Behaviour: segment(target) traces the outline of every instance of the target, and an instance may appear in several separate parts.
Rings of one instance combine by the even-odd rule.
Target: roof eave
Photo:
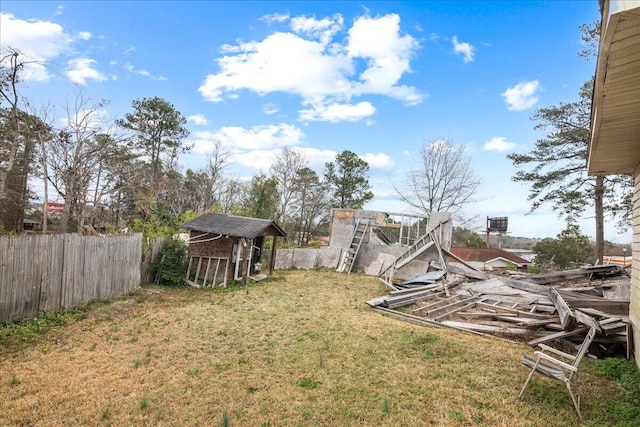
[[[591,130],[587,168],[589,175],[627,174],[633,173],[640,157],[640,117],[637,112],[640,111],[640,7],[613,14],[606,18],[609,9],[605,7],[596,73],[591,116]]]

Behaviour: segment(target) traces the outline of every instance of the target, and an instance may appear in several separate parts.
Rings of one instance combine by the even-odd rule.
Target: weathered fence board
[[[99,298],[112,298],[135,290],[141,283],[142,237],[138,234],[123,236],[100,237],[67,234],[55,235],[0,236],[0,322],[10,321],[23,317],[33,317],[43,310],[55,310],[77,306]]]

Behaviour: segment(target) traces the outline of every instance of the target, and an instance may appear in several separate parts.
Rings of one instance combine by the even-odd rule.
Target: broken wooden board
[[[525,280],[537,284],[543,285],[585,277],[587,278],[595,274],[609,274],[611,275],[624,274],[624,270],[615,265],[601,265],[599,266],[586,266],[580,269],[566,270],[557,272],[538,274],[534,276],[527,276]]]
[[[463,265],[455,263],[448,263],[447,268],[448,272],[458,275],[464,276],[471,279],[480,280],[484,280],[488,278],[488,276],[486,273],[468,268]],[[432,265],[437,266],[441,265],[438,263],[432,262]]]
[[[445,320],[439,323],[445,326],[453,327],[458,329],[502,335],[518,335],[523,336],[536,335],[542,333],[541,331],[535,332],[530,329],[524,328],[518,328],[506,327],[482,324]]]
[[[563,298],[558,292],[555,288],[549,288],[549,296],[551,300],[556,308],[559,316],[562,327],[566,330],[572,329],[576,324],[575,316],[569,306]]]
[[[534,346],[538,345],[538,344],[563,338],[574,336],[582,333],[586,333],[589,329],[586,327],[580,327],[571,331],[561,331],[556,333],[552,333],[537,339],[531,340],[527,342],[529,345]]]

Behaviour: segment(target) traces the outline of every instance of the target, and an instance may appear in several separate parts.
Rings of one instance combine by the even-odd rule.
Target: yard
[[[212,425],[253,426],[373,426],[472,425],[499,426],[579,425],[568,394],[561,384],[536,376],[522,400],[516,398],[528,372],[520,363],[524,354],[533,352],[530,346],[453,330],[412,325],[372,311],[363,301],[387,292],[376,278],[330,272],[296,270],[276,273],[275,278],[242,288],[223,290],[147,287],[130,296],[94,306],[66,325],[54,328],[32,344],[6,343],[0,346],[0,426],[93,425],[156,425],[179,426]],[[604,404],[619,395],[615,385],[593,369],[596,362],[586,360],[581,367],[584,425],[611,425]]]

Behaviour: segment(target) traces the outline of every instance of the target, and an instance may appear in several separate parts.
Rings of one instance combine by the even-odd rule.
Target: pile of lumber
[[[468,275],[452,274],[450,267],[446,273],[434,271],[405,282],[392,285],[393,289],[386,295],[367,301],[368,305],[384,313],[416,323],[448,327],[526,341],[532,345],[553,341],[563,344],[579,343],[590,328],[595,327],[598,333],[594,341],[597,345],[596,356],[607,356],[620,353],[629,359],[632,349],[629,316],[629,300],[624,289],[629,287],[629,277],[624,269],[615,265],[585,266],[579,269],[539,275],[473,274]],[[610,296],[622,294],[622,298],[614,299]],[[623,292],[614,292],[619,287]]]

